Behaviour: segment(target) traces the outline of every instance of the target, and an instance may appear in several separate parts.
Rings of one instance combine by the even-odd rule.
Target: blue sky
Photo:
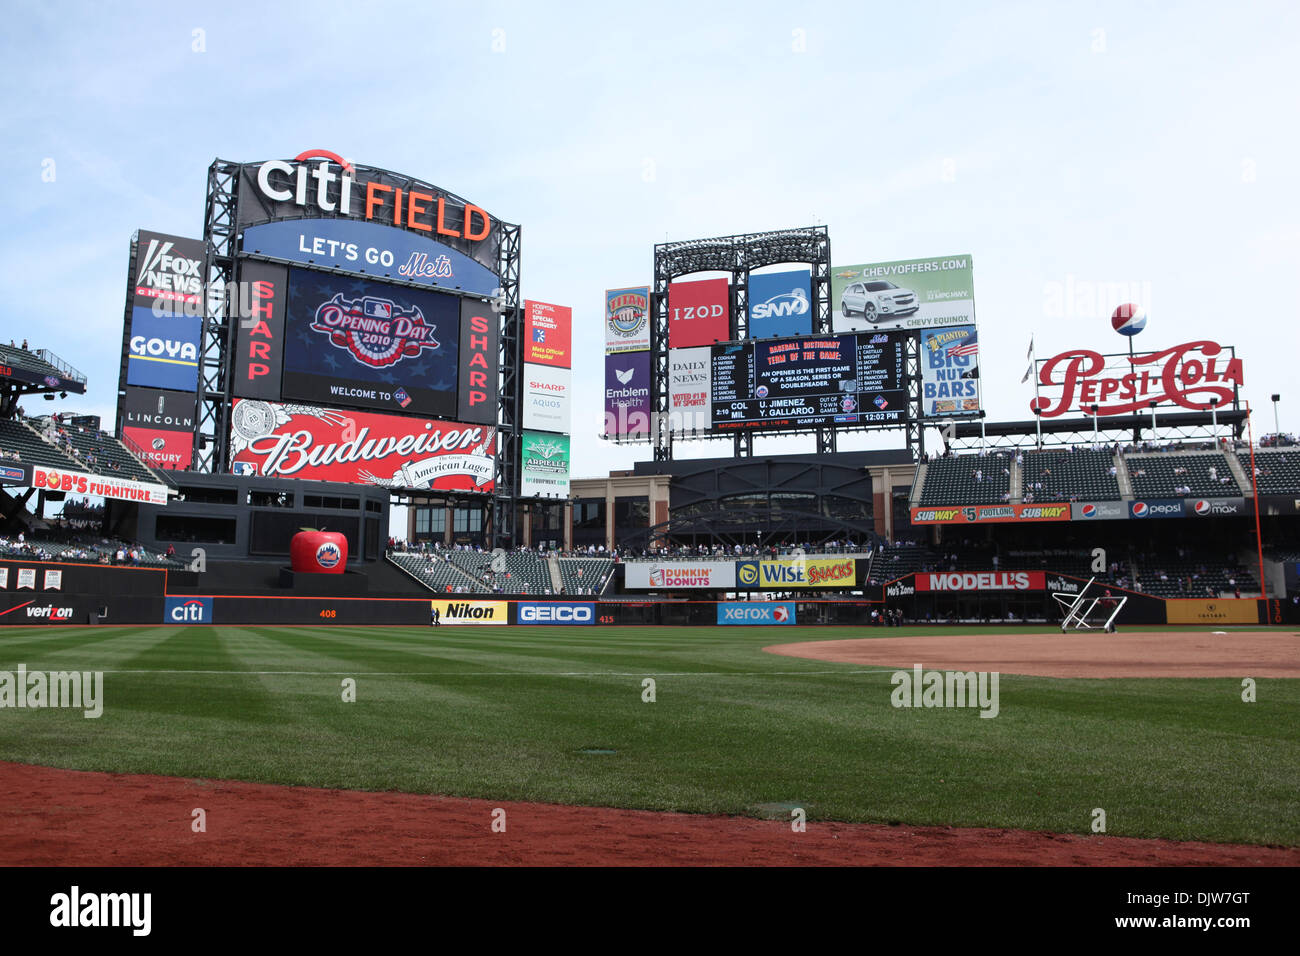
[[[1138,347],[1160,348],[1203,337],[1235,345],[1245,364],[1246,396],[1264,413],[1257,425],[1272,430],[1271,392],[1283,392],[1282,428],[1300,429],[1300,394],[1292,385],[1298,340],[1295,280],[1300,271],[1300,8],[1293,4],[501,4],[373,3],[50,4],[11,9],[1,39],[0,200],[4,339],[27,337],[90,375],[90,395],[60,406],[113,416],[129,237],[136,228],[200,235],[207,167],[214,157],[253,162],[320,148],[437,183],[523,227],[523,293],[575,308],[574,474],[594,475],[648,456],[644,449],[609,447],[595,438],[602,389],[601,290],[649,281],[654,242],[826,223],[836,264],[964,253],[973,256],[986,403],[990,419],[1026,418],[1031,386],[1019,385],[1031,332],[1041,357],[1075,346],[1118,351],[1123,345],[1102,315],[1049,315],[1054,282],[1131,283],[1151,315]],[[841,448],[901,444],[902,435],[845,438]],[[758,440],[757,451],[804,451],[812,442]],[[685,455],[727,454],[729,444],[693,443]]]

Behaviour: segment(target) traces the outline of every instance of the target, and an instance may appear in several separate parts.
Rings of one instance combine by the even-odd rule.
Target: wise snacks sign
[[[1145,355],[1106,356],[1090,350],[1072,350],[1039,362],[1038,395],[1030,404],[1031,411],[1048,419],[1074,412],[1092,415],[1109,416],[1147,411],[1153,402],[1198,411],[1228,407],[1245,381],[1241,362],[1230,350],[1210,340],[1198,340]]]
[[[737,562],[736,571],[737,586],[741,588],[852,588],[856,582],[856,564],[854,559],[819,559],[800,559]]]
[[[52,492],[66,492],[112,499],[162,505],[167,504],[167,489],[161,485],[120,479],[114,480],[102,476],[48,468],[34,464],[32,468],[31,487]]]

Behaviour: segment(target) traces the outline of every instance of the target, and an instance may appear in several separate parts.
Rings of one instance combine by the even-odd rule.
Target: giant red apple
[[[343,533],[304,528],[291,539],[290,555],[292,571],[302,573],[345,573],[347,557],[347,540]]]

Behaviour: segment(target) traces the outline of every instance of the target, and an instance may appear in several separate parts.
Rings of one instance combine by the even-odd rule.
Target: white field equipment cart
[[[1061,605],[1065,613],[1061,626],[1062,634],[1072,630],[1103,628],[1107,633],[1115,633],[1115,621],[1128,599],[1125,595],[1116,596],[1107,592],[1089,595],[1089,592],[1095,582],[1094,576],[1077,595],[1052,594],[1053,598]]]

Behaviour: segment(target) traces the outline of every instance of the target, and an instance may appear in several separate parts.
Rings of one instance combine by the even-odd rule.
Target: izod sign
[[[255,182],[261,196],[276,203],[289,203],[304,209],[330,213],[472,242],[484,241],[491,233],[492,219],[482,207],[416,188],[404,189],[369,177],[341,157],[327,151],[314,150],[301,153],[291,161],[272,160],[257,166]]]
[[[1228,407],[1244,382],[1242,363],[1225,348],[1210,340],[1190,342],[1145,355],[1119,357],[1124,365],[1107,367],[1107,357],[1090,350],[1066,351],[1041,362],[1038,371],[1039,395],[1031,403],[1031,411],[1050,418],[1073,412],[1091,414],[1094,404],[1100,417],[1147,411],[1152,403],[1171,404],[1197,411]]]

